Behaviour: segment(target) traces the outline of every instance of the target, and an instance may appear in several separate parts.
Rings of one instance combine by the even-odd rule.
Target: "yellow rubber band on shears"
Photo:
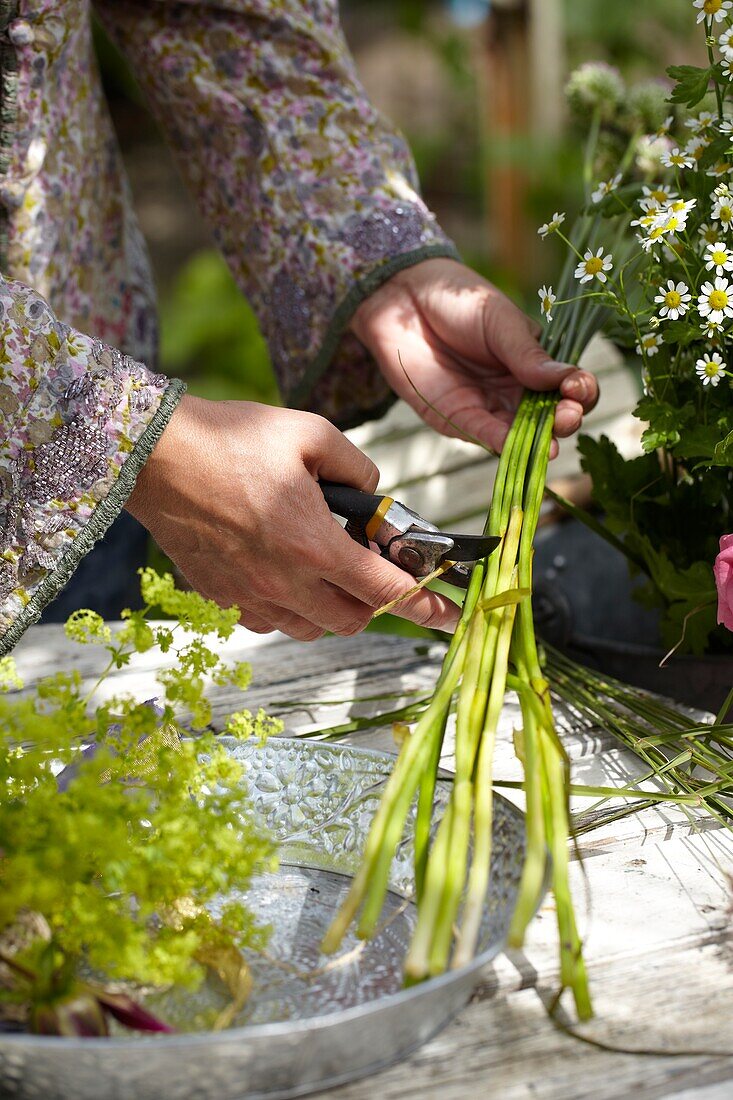
[[[373,540],[384,519],[387,512],[394,502],[393,498],[385,496],[382,500],[371,518],[365,528],[365,532],[368,539]]]

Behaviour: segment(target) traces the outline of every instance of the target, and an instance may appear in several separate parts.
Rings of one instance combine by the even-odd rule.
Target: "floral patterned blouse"
[[[376,413],[390,398],[385,383],[363,346],[345,330],[357,304],[395,271],[432,256],[456,253],[419,197],[413,163],[403,139],[377,114],[360,85],[339,25],[335,0],[0,0],[0,654],[11,648],[121,509],[184,387],[156,373],[156,307],[149,266],[94,58],[90,23],[93,9],[131,64],[217,243],[260,320],[286,402],[325,414],[343,426]]]

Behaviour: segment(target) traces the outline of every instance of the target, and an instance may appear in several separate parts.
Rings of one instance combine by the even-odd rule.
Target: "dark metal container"
[[[574,659],[618,679],[677,700],[692,707],[717,713],[733,685],[733,657],[725,655],[700,656],[674,655],[660,668],[664,653],[659,637],[658,614],[643,607],[633,599],[633,585],[625,558],[596,534],[573,520],[542,529],[537,536],[535,563],[535,609],[538,628],[543,637]]]

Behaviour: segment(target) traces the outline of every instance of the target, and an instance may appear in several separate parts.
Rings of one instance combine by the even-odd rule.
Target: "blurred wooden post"
[[[529,0],[528,50],[531,79],[531,126],[533,135],[544,140],[558,137],[562,129],[564,105],[563,90],[566,73],[566,67],[563,10],[563,0]]]
[[[562,22],[562,0],[492,0],[486,36],[483,97],[484,101],[485,177],[491,253],[502,270],[520,277],[530,263],[536,244],[534,227],[527,224],[526,203],[528,180],[527,162],[531,157],[530,142],[543,143],[558,133],[562,122],[562,81],[564,68]]]

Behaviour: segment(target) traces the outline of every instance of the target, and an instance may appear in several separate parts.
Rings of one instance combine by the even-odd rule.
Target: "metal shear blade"
[[[443,581],[465,588],[469,583],[472,565],[478,560],[487,556],[498,546],[501,540],[497,537],[445,533],[417,513],[390,497],[368,494],[347,486],[322,481],[320,485],[330,511],[347,519],[346,529],[352,537],[366,545],[376,542],[382,556],[419,578],[427,576],[446,563],[455,563],[440,576]]]

